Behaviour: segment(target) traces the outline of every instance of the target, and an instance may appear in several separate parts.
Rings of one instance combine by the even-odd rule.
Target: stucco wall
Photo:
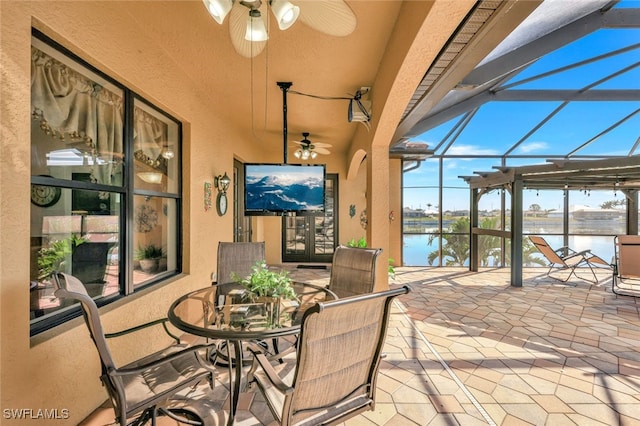
[[[154,39],[140,30],[121,2],[38,2],[0,1],[2,72],[0,122],[2,150],[0,157],[0,322],[2,341],[0,353],[1,409],[67,409],[70,418],[45,422],[59,424],[77,424],[108,397],[99,382],[99,363],[86,329],[79,319],[32,339],[29,335],[28,295],[29,270],[30,194],[30,49],[32,25],[95,66],[184,122],[183,170],[185,205],[185,274],[165,285],[103,309],[103,320],[108,331],[166,315],[169,304],[181,294],[209,283],[210,274],[215,268],[215,253],[218,240],[232,240],[232,218],[229,214],[221,218],[214,211],[205,212],[202,203],[203,183],[217,173],[232,170],[234,152],[249,156],[242,144],[235,144],[233,153],[225,141],[244,139],[238,135],[243,129],[235,129],[216,117],[216,106],[205,102],[194,85],[168,57]],[[165,343],[159,336],[148,336],[142,344],[139,339],[118,343],[114,349],[116,358],[125,361]],[[9,424],[45,423],[33,420],[16,421],[4,419],[4,412],[0,422]]]

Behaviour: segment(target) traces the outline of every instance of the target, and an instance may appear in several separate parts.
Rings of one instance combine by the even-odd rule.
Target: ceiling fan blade
[[[263,51],[266,45],[267,41],[259,41],[253,42],[249,41],[244,38],[247,26],[247,19],[249,12],[248,8],[237,3],[234,3],[229,15],[229,30],[232,43],[237,53],[244,57],[248,58],[255,57]],[[265,17],[264,12],[261,11]]]
[[[342,0],[320,0],[316,1],[301,1],[295,2],[300,8],[300,19],[303,23],[316,30],[325,34],[335,36],[346,36],[350,34],[355,30],[357,22],[357,18],[349,6]]]
[[[317,148],[328,148],[332,147],[332,145],[327,143],[323,143],[319,142],[320,143],[313,142],[312,145],[313,145]]]
[[[317,147],[312,150],[318,153],[319,154],[323,154],[325,155],[330,154],[330,151],[324,148],[319,147],[315,146]]]

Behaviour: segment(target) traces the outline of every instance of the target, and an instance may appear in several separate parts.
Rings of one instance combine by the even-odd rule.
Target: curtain
[[[36,48],[32,46],[31,79],[31,95],[32,117],[39,121],[40,128],[48,135],[77,148],[84,153],[88,153],[93,158],[92,180],[104,184],[111,184],[113,176],[121,170],[123,156],[123,97],[111,91]]]
[[[166,159],[162,157],[162,151],[166,148],[168,139],[168,125],[149,113],[139,108],[134,108],[134,154],[136,159],[155,169],[159,170],[163,173],[167,173],[167,163]]]

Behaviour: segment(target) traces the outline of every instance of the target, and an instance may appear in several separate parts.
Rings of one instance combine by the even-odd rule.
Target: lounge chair
[[[613,266],[613,270],[612,291],[616,294],[636,297],[640,296],[640,235],[619,235],[614,238],[615,250],[615,258]]]
[[[150,420],[154,426],[158,412],[182,423],[193,424],[202,424],[202,419],[208,417],[208,413],[192,411],[186,407],[180,408],[172,404],[178,401],[182,404],[189,401],[188,396],[178,394],[189,388],[195,388],[200,382],[207,382],[211,389],[214,385],[215,370],[208,364],[203,354],[210,348],[206,345],[188,346],[181,344],[179,338],[170,333],[166,325],[167,319],[161,319],[140,325],[116,333],[104,334],[97,306],[92,298],[88,294],[82,282],[73,276],[62,273],[54,273],[52,277],[56,297],[80,302],[86,325],[100,357],[102,372],[100,378],[107,391],[115,412],[116,422],[121,425],[141,425]],[[123,366],[117,366],[110,352],[107,339],[121,336],[161,324],[169,336],[176,342],[166,349],[152,354]]]
[[[612,268],[610,264],[596,255],[591,253],[590,250],[576,251],[566,246],[554,249],[548,244],[544,238],[537,236],[530,236],[528,237],[549,263],[549,269],[546,275],[562,282],[567,282],[572,275],[583,280],[594,283],[598,283],[598,279],[593,266]],[[593,280],[578,276],[576,272],[577,267],[588,267],[593,277]],[[559,271],[569,271],[568,275],[564,279],[553,275]]]
[[[274,367],[258,346],[250,345],[255,358],[248,376],[249,383],[258,387],[278,424],[283,425],[313,425],[338,424],[358,414],[375,408],[376,381],[392,303],[394,297],[410,292],[408,285],[392,290],[360,295],[317,304],[307,310],[302,319],[300,336],[296,352],[287,356],[285,364]],[[289,373],[284,377],[278,375],[276,368]]]

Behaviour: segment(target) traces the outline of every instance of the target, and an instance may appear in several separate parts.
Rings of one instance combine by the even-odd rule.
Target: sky
[[[500,158],[450,158],[457,155],[502,156],[518,141],[523,141],[507,161],[508,165],[544,164],[548,158],[567,155],[587,142],[592,141],[574,155],[595,156],[628,155],[640,135],[640,99],[636,101],[572,102],[560,109],[543,127],[531,132],[538,123],[561,106],[561,102],[491,102],[482,106],[446,153],[443,165],[444,209],[469,209],[469,188],[461,176],[473,176],[475,171],[494,171],[493,166],[500,166]],[[507,90],[536,89],[583,89],[597,82],[593,89],[640,89],[640,29],[601,29],[542,57],[512,79],[508,84],[521,81],[548,71],[626,47],[633,46],[628,51],[552,75],[526,82]],[[420,168],[404,174],[404,207],[428,209],[438,205],[437,191],[439,171],[437,158],[423,161]],[[561,208],[563,201],[562,191],[541,191],[525,190],[525,208],[534,203],[545,209]],[[602,203],[620,198],[622,194],[607,190],[603,193],[574,191],[570,195],[570,204],[597,207]],[[424,133],[414,140],[426,143],[434,150],[460,119],[460,116]],[[481,198],[480,209],[499,208],[500,201],[497,192]],[[640,7],[640,1],[624,1],[618,7]],[[446,140],[436,151],[436,155],[442,154],[450,141]],[[627,69],[616,76],[607,80],[608,75]]]

